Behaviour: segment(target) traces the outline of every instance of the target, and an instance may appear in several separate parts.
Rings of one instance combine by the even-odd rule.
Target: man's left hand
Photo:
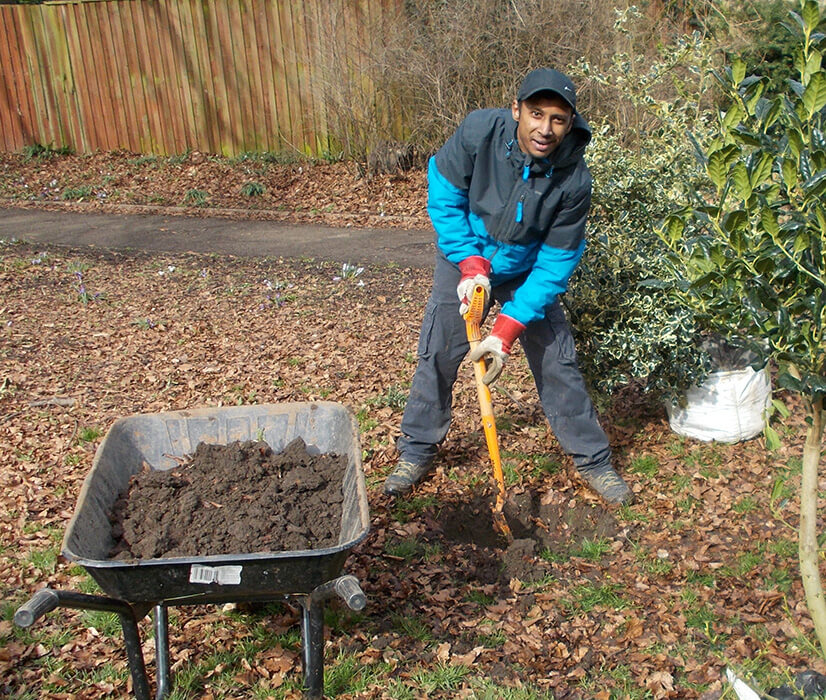
[[[512,344],[524,329],[525,325],[501,313],[497,318],[489,336],[482,340],[470,354],[470,361],[477,362],[487,356],[491,357],[483,380],[483,384],[490,385],[499,377],[506,361],[510,354]]]

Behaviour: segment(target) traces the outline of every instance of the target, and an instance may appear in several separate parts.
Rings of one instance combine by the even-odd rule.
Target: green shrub
[[[662,58],[653,64],[618,53],[610,72],[596,75],[586,63],[580,67],[586,78],[601,81],[624,94],[637,113],[633,120],[639,125],[634,134],[618,133],[608,125],[597,126],[586,156],[594,179],[594,191],[588,229],[588,248],[563,300],[573,325],[582,371],[595,389],[609,393],[634,380],[641,380],[646,388],[674,398],[693,382],[702,378],[707,370],[708,358],[698,350],[693,308],[664,293],[674,274],[665,259],[666,249],[654,229],[658,221],[668,214],[681,197],[680,184],[697,177],[696,160],[688,132],[705,130],[702,106],[704,64],[709,51],[699,39],[662,48]],[[682,93],[682,99],[675,101],[656,97],[668,80]]]

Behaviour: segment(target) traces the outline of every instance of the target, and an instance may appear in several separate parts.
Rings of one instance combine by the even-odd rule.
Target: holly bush
[[[709,358],[699,347],[694,305],[666,293],[675,273],[665,260],[667,249],[655,233],[655,225],[680,203],[686,182],[700,188],[705,176],[697,170],[695,149],[688,135],[693,131],[702,134],[708,126],[701,104],[709,52],[701,40],[696,38],[662,48],[660,61],[654,62],[618,52],[611,71],[599,74],[586,64],[580,65],[581,81],[597,80],[624,96],[636,111],[634,133],[619,133],[606,124],[597,127],[586,157],[594,179],[594,187],[586,252],[563,300],[574,330],[582,370],[592,387],[608,394],[636,379],[667,398],[677,398],[690,384],[702,380],[709,369]],[[672,93],[675,85],[683,97],[678,100],[657,96]],[[662,90],[664,81],[670,81],[669,90]]]

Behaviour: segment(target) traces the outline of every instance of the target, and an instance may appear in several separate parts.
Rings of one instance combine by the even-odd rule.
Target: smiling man
[[[524,349],[544,411],[559,442],[585,481],[609,503],[628,503],[632,497],[630,489],[612,467],[610,446],[598,420],[578,367],[572,335],[559,300],[586,247],[584,235],[591,197],[591,177],[582,155],[592,135],[588,124],[576,111],[576,89],[568,77],[555,70],[543,67],[527,74],[510,108],[473,111],[430,161],[428,172],[428,211],[436,232],[437,253],[431,294],[426,307],[418,345],[418,362],[397,441],[400,461],[383,486],[388,495],[405,494],[429,472],[451,421],[452,390],[462,361],[469,349],[463,317],[472,289],[480,283],[487,292],[488,310],[495,303],[502,305],[490,334],[479,344],[470,359],[488,358],[487,384],[497,379],[517,337]]]

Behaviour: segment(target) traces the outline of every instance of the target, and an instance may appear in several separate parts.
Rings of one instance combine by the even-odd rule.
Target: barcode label
[[[241,577],[242,567],[236,565],[217,567],[212,567],[201,565],[192,565],[190,570],[189,583],[207,584],[216,583],[220,585],[236,585],[241,583]]]

